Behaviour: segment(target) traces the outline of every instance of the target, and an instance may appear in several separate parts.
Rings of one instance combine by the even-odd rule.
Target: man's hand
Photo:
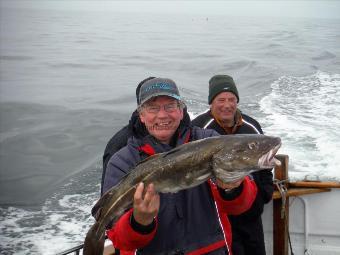
[[[133,212],[133,216],[136,221],[140,224],[145,226],[151,224],[153,221],[154,217],[156,217],[158,213],[160,205],[160,198],[158,194],[156,192],[153,184],[149,184],[147,187],[144,195],[144,183],[139,183],[137,187],[134,195]]]
[[[216,183],[219,188],[220,186],[220,188],[225,190],[229,190],[239,187],[242,182],[243,182],[244,178],[243,178],[239,180],[234,182],[227,183],[223,183],[220,179],[216,179]]]

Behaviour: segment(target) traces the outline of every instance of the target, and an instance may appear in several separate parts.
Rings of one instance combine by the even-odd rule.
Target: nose
[[[168,115],[168,114],[165,110],[164,106],[160,107],[160,108],[157,114],[158,117],[167,117]]]
[[[231,106],[231,105],[228,101],[224,101],[226,102],[223,102],[222,107],[225,108],[230,108]]]
[[[223,107],[228,108],[232,108],[237,106],[237,101],[233,102],[235,101],[229,100],[225,100],[223,104]]]

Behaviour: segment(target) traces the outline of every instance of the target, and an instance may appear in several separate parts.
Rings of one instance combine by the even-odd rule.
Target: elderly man
[[[157,194],[152,184],[146,187],[141,182],[137,187],[134,197],[133,207],[123,215],[107,233],[114,246],[120,250],[122,254],[131,254],[135,253],[140,254],[208,254],[221,255],[230,254],[229,245],[231,237],[229,223],[227,217],[220,218],[219,214],[239,214],[250,208],[255,198],[257,190],[254,181],[247,177],[244,180],[226,184],[219,181],[209,181],[198,186],[174,194],[164,193]],[[112,156],[107,166],[104,182],[103,191],[106,191],[116,184],[142,160],[154,154],[167,151],[186,142],[217,135],[214,131],[201,129],[197,127],[192,127],[189,120],[183,117],[183,103],[176,85],[171,79],[155,78],[149,80],[142,84],[138,98],[138,122],[145,128],[135,130],[128,140],[127,145]],[[146,134],[138,135],[139,130],[146,130]]]
[[[232,77],[227,75],[214,75],[209,82],[209,91],[208,102],[211,108],[206,112],[196,117],[192,122],[193,125],[204,128],[213,129],[219,133],[224,135],[241,134],[263,134],[260,124],[256,120],[241,112],[238,108],[239,96],[237,88]],[[240,215],[234,216],[228,216],[232,226],[232,250],[235,255],[266,255],[265,249],[263,229],[261,217],[263,210],[264,204],[271,200],[273,191],[273,184],[272,179],[273,177],[271,169],[254,173],[251,176],[255,181],[259,191],[255,201],[250,209],[246,212]]]

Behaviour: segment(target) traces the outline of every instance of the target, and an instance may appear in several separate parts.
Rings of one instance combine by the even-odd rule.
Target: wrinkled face
[[[153,136],[158,140],[163,143],[169,144],[169,142],[179,126],[180,122],[183,118],[183,111],[179,104],[178,100],[165,96],[159,96],[149,100],[142,105],[139,114],[142,123],[144,123],[149,133]]]
[[[230,124],[231,127],[234,123],[234,116],[236,112],[237,108],[237,98],[233,93],[229,92],[222,92],[216,96],[213,100],[210,107],[213,114],[216,117],[225,124]]]

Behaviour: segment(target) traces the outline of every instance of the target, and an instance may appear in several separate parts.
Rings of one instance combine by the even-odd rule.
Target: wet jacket
[[[220,214],[239,214],[249,209],[256,197],[257,189],[253,180],[247,177],[240,187],[235,190],[233,194],[227,194],[210,181],[193,188],[181,191],[174,194],[160,194],[161,201],[159,213],[153,225],[147,230],[141,228],[135,222],[132,216],[132,210],[127,211],[115,224],[113,228],[107,231],[108,236],[116,247],[121,250],[122,255],[125,251],[130,254],[137,249],[137,254],[205,254],[209,252],[213,254],[228,254],[227,246],[231,238],[230,227],[227,217],[219,217]],[[104,192],[120,181],[123,176],[142,160],[152,154],[167,151],[186,142],[216,135],[213,131],[193,128],[183,120],[170,145],[166,145],[159,143],[150,135],[136,137],[135,135],[129,138],[127,146],[118,151],[110,160],[107,166],[103,188]]]
[[[255,181],[259,191],[252,206],[248,211],[236,216],[228,216],[232,226],[233,242],[232,246],[233,253],[243,255],[243,254],[262,255],[266,254],[265,249],[263,229],[261,217],[265,204],[271,201],[273,192],[273,175],[270,168],[266,170],[261,171],[250,174]],[[254,119],[245,114],[242,113],[238,110],[236,114],[235,126],[231,129],[227,131],[220,126],[214,118],[210,110],[209,110],[195,118],[192,122],[193,125],[207,129],[213,129],[219,133],[224,135],[233,134],[263,134],[260,124]]]

